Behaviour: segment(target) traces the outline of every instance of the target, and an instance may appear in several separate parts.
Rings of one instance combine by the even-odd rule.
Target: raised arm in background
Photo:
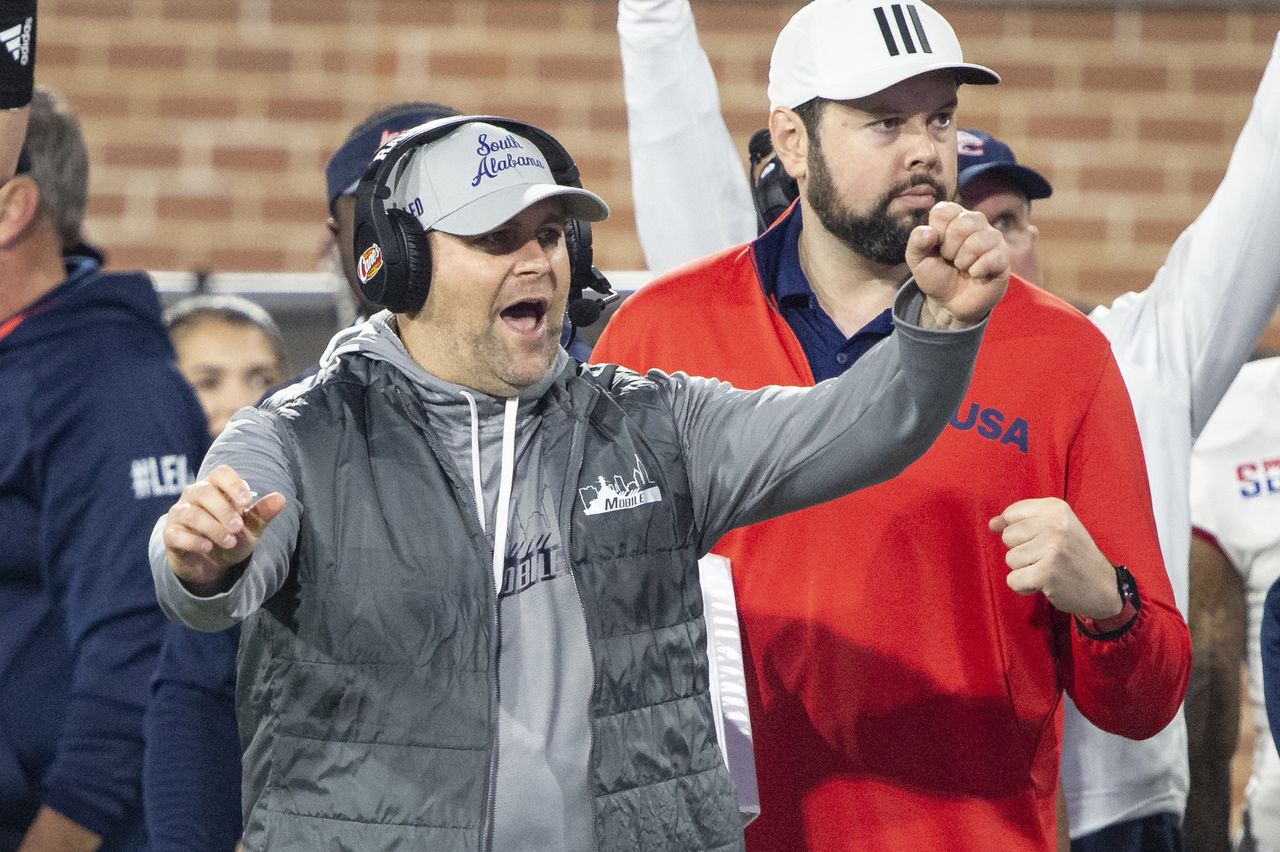
[[[723,119],[715,76],[698,39],[689,0],[619,0],[618,27],[627,111],[631,174],[638,233],[648,269],[656,275],[704,255],[747,240],[756,235],[755,217],[741,153],[737,151]]]

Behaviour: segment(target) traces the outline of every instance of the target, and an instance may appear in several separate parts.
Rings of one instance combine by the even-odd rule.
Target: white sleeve
[[[271,415],[255,408],[246,408],[237,413],[211,447],[202,464],[199,477],[203,478],[219,464],[229,464],[260,497],[277,490],[286,497],[286,506],[265,529],[244,572],[228,592],[207,597],[196,596],[187,590],[169,568],[161,534],[165,518],[161,517],[153,530],[148,553],[159,604],[169,618],[201,631],[214,632],[227,628],[245,619],[280,589],[288,573],[290,557],[300,525],[301,509],[292,476],[285,460],[285,451]]]
[[[1176,377],[1171,386],[1190,387],[1191,437],[1199,434],[1272,315],[1280,295],[1280,205],[1280,73],[1280,42],[1279,37],[1221,184],[1203,212],[1177,240],[1151,285],[1143,293],[1122,295],[1110,308],[1098,308],[1091,317],[1111,341],[1118,360],[1155,365],[1155,374]]]
[[[618,24],[627,111],[633,194],[638,235],[649,271],[658,274],[713,252],[750,240],[756,235],[755,214],[744,165],[721,115],[717,86],[711,66],[698,41],[689,0],[619,0]],[[767,115],[762,106],[762,127]]]

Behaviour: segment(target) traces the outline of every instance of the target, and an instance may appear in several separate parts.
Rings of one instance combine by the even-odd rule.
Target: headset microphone
[[[619,298],[618,294],[612,290],[607,280],[595,267],[591,267],[592,282],[587,288],[602,294],[600,298],[587,298],[584,294],[584,290],[577,290],[577,297],[570,300],[568,304],[568,318],[575,329],[589,326],[598,321],[604,310],[608,305]]]
[[[767,128],[761,128],[751,135],[748,145],[748,151],[752,168],[761,161],[773,155],[770,132]]]
[[[789,176],[774,153],[769,132],[767,128],[755,131],[748,144],[751,175],[751,193],[757,216],[758,231],[762,233],[795,201],[799,194],[798,183]]]

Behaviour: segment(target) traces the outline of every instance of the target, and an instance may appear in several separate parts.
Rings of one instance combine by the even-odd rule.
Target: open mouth
[[[503,309],[500,313],[502,320],[512,329],[523,334],[530,334],[540,332],[544,327],[549,304],[547,299],[533,298],[519,301]]]

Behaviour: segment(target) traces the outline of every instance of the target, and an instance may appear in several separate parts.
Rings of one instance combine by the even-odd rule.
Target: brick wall
[[[109,248],[116,264],[160,269],[309,270],[318,267],[325,238],[322,164],[350,127],[375,107],[396,100],[424,97],[464,108],[525,118],[551,130],[577,155],[587,183],[607,197],[616,212],[596,233],[600,266],[631,269],[643,265],[634,234],[613,3],[608,0],[42,0],[39,79],[65,92],[84,123],[94,166],[89,234]],[[1280,10],[1136,11],[991,7],[938,1],[964,41],[967,57],[1002,71],[1004,85],[963,91],[960,123],[982,126],[1012,143],[1022,159],[1044,171],[1058,191],[1035,212],[1042,230],[1046,283],[1067,297],[1096,302],[1148,283],[1174,237],[1196,216],[1217,184],[1280,25]],[[765,118],[764,79],[775,33],[799,4],[733,0],[697,0],[695,8],[704,42],[717,71],[729,126],[742,145]]]

